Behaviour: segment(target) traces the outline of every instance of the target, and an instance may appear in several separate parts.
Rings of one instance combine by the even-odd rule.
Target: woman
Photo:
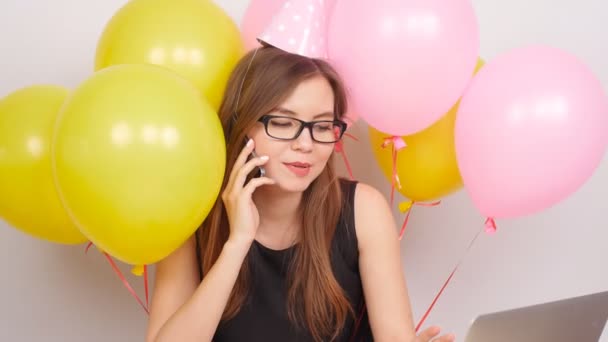
[[[146,341],[372,341],[431,341],[440,331],[434,326],[416,337],[400,257],[398,240],[391,211],[384,197],[370,186],[337,178],[332,163],[335,143],[341,138],[346,126],[341,120],[347,108],[345,90],[337,74],[326,62],[288,53],[267,45],[250,53],[241,60],[231,75],[219,113],[227,140],[227,170],[219,199],[197,233],[180,248],[158,264]],[[443,336],[435,341],[453,341],[453,336]]]

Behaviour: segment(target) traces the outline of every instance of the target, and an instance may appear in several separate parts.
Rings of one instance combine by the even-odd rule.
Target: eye
[[[316,130],[320,132],[332,131],[334,129],[334,125],[331,123],[318,123],[314,125],[315,130]]]
[[[293,126],[294,124],[293,120],[288,119],[274,118],[269,121],[269,123],[270,125],[278,128],[288,128]]]

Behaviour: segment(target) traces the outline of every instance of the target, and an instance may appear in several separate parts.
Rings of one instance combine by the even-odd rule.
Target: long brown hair
[[[306,326],[316,341],[335,339],[340,333],[349,314],[354,315],[353,309],[333,273],[330,258],[330,250],[336,226],[339,220],[342,198],[339,181],[334,169],[333,154],[324,170],[303,194],[301,206],[301,225],[300,242],[294,252],[294,258],[290,266],[288,290],[288,317],[296,326],[303,327],[299,322],[305,322]],[[347,109],[345,89],[335,70],[325,61],[291,54],[269,46],[265,46],[250,52],[238,63],[231,75],[219,112],[227,144],[227,166],[222,189],[226,186],[230,172],[244,145],[247,132],[261,117],[280,105],[301,82],[312,77],[322,75],[330,84],[334,93],[334,111],[337,119],[341,119]],[[228,239],[230,230],[225,209],[222,201],[219,197],[208,216],[198,231],[200,244],[199,255],[203,273],[211,268],[218,258],[223,246]],[[223,321],[232,318],[239,312],[247,296],[251,277],[249,263],[246,257],[224,312]]]

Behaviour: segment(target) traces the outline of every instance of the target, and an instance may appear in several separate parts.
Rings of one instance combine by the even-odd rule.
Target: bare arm
[[[370,323],[375,341],[383,342],[387,341],[422,342],[431,341],[444,342],[453,341],[453,336],[447,335],[434,339],[439,332],[439,328],[434,326],[427,329],[416,337],[415,333],[410,302],[401,261],[399,242],[392,213],[384,196],[375,189],[365,184],[358,184],[355,199],[355,210],[356,232],[358,238],[360,256],[359,263],[363,286]]]
[[[359,261],[362,280],[371,327],[376,341],[410,341],[414,339],[414,325],[399,250],[399,242],[393,217],[389,207],[382,195],[372,187],[359,183],[357,187],[355,198],[355,213],[356,231],[359,243],[360,257]]]
[[[216,263],[205,275],[204,280],[199,284],[199,278],[193,237],[183,246],[168,257],[157,264],[154,293],[152,299],[149,324],[146,338],[146,342],[181,341],[211,341],[219,323],[244,259],[249,247],[246,243],[239,243],[231,241],[226,243]]]

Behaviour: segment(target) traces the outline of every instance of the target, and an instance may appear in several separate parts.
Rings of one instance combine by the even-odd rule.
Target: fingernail
[[[262,156],[259,158],[263,161],[266,161],[270,158],[267,156]]]
[[[252,142],[253,144],[253,139],[250,138],[247,142],[246,145],[247,147],[251,146]]]

